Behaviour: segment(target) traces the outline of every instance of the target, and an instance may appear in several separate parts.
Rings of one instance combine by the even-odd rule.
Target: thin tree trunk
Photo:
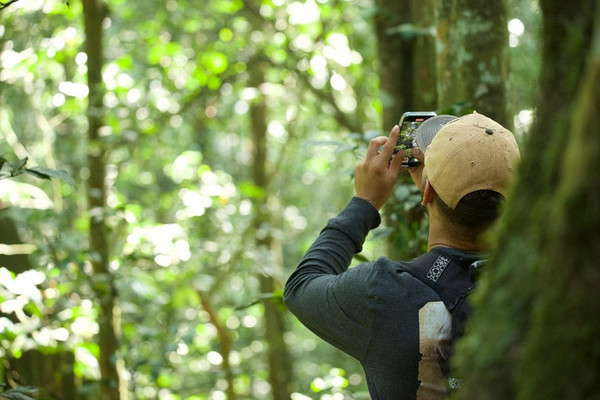
[[[390,129],[399,119],[403,112],[421,110],[435,110],[437,105],[436,72],[435,1],[431,0],[412,1],[397,0],[393,1],[375,0],[378,11],[375,17],[375,27],[377,42],[379,64],[380,88],[383,107],[383,124],[384,130]]]
[[[457,108],[464,106],[464,102],[466,98],[466,90],[462,80],[460,67],[462,63],[460,60],[464,53],[462,41],[457,28],[457,9],[455,1],[440,1],[438,8],[439,8],[437,25],[438,37],[438,81],[437,79],[439,108],[448,113],[454,114],[458,114]]]
[[[415,25],[419,34],[415,36],[415,50],[413,56],[413,80],[414,89],[413,106],[415,110],[436,110],[438,106],[437,77],[437,46],[436,27],[437,19],[436,0],[411,0],[411,15]]]
[[[256,235],[255,243],[258,254],[262,255],[261,260],[265,264],[259,266],[262,270],[259,278],[261,293],[273,293],[282,289],[275,278],[277,266],[273,260],[272,249],[274,240],[270,231],[271,222],[268,210],[269,194],[269,177],[267,171],[267,110],[264,98],[259,98],[250,107],[251,128],[253,147],[252,175],[254,184],[263,190],[264,196],[254,199],[254,208],[255,212],[254,223]],[[266,341],[268,345],[269,382],[271,384],[273,400],[286,400],[290,398],[291,394],[289,390],[291,367],[288,350],[283,338],[285,331],[283,316],[283,310],[274,300],[264,302],[265,312],[264,316]],[[249,87],[258,87],[264,82],[263,65],[257,60],[251,63]]]
[[[465,399],[594,399],[600,390],[600,352],[597,339],[600,332],[600,298],[595,294],[600,286],[600,274],[597,261],[600,257],[600,203],[597,199],[600,195],[600,113],[600,8],[595,0],[581,0],[568,3],[542,0],[540,4],[543,12],[543,53],[537,121],[527,141],[519,171],[519,176],[499,239],[497,254],[490,266],[490,275],[477,294],[476,311],[465,340],[460,343],[457,363],[464,377],[459,397]]]
[[[115,332],[114,309],[117,294],[109,267],[109,259],[108,240],[104,214],[106,203],[105,176],[105,162],[106,150],[98,131],[103,125],[103,86],[102,77],[103,55],[103,41],[102,24],[106,11],[106,4],[101,0],[83,0],[86,42],[85,48],[87,56],[89,98],[88,111],[88,168],[90,172],[88,180],[88,205],[90,216],[90,250],[92,254],[91,260],[94,272],[93,283],[99,306],[99,331],[98,335],[100,355],[99,363],[101,375],[100,396],[101,400],[119,400],[119,377],[116,363],[118,344]]]
[[[409,25],[412,21],[410,2],[401,0],[390,1],[386,0],[376,0],[377,13],[375,17],[375,28],[377,40],[381,99],[383,106],[383,124],[384,130],[392,127],[399,119],[403,112],[413,110],[414,88],[413,82],[414,72],[413,64],[414,48],[414,40],[405,38],[399,31],[399,27]]]

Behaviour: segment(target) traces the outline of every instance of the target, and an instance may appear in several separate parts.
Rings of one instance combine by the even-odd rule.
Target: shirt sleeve
[[[368,345],[371,319],[369,311],[369,277],[372,265],[364,264],[356,268],[348,269],[354,255],[362,250],[362,246],[369,232],[382,222],[377,209],[363,199],[354,197],[340,214],[330,220],[304,256],[295,270],[286,283],[284,291],[284,301],[288,309],[308,328],[328,342],[360,360]]]

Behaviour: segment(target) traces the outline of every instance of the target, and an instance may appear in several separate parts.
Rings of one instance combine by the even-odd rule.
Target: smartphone
[[[403,160],[402,165],[404,167],[409,167],[418,165],[419,161],[415,158],[411,156],[411,149],[417,147],[418,147],[415,133],[420,124],[426,120],[437,115],[435,112],[429,111],[421,111],[417,112],[405,112],[402,116],[399,122],[400,131],[400,135],[394,150],[394,154],[403,149],[407,150],[406,155]]]

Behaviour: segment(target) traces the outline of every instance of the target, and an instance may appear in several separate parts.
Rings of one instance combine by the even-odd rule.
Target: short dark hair
[[[496,191],[488,190],[480,190],[467,194],[462,198],[454,209],[447,206],[435,193],[436,204],[440,213],[446,220],[455,229],[458,234],[468,237],[475,238],[491,227],[501,214],[505,200],[504,196]]]

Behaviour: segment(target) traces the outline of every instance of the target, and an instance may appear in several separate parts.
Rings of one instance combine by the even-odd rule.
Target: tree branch
[[[7,2],[0,2],[0,10],[1,10],[18,1],[20,0],[11,0]]]
[[[197,289],[196,291],[200,299],[200,301],[204,309],[208,314],[210,322],[216,329],[220,347],[220,353],[223,359],[222,365],[222,369],[224,372],[228,383],[227,390],[227,398],[233,400],[237,398],[234,388],[234,376],[229,359],[232,351],[233,344],[233,340],[227,328],[221,321],[218,315],[218,311],[214,308],[209,295],[204,291]]]

